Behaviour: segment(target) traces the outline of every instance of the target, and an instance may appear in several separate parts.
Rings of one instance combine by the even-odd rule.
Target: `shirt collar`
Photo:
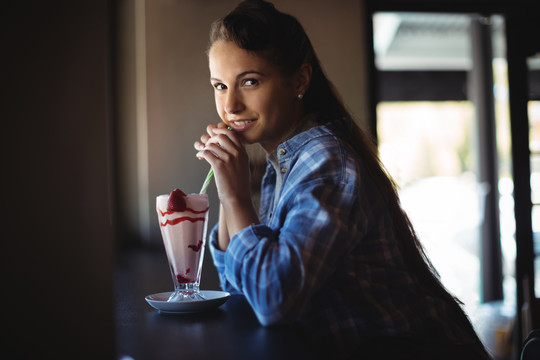
[[[284,141],[279,144],[271,153],[267,154],[267,161],[278,171],[279,165],[278,165],[280,158],[287,157],[295,152],[304,144],[322,131],[327,132],[328,130],[326,126],[319,126],[318,117],[316,114],[310,114],[303,118],[299,125],[291,132],[286,136]]]

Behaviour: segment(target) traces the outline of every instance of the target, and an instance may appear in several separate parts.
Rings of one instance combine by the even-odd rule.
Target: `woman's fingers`
[[[221,121],[218,125],[213,124],[209,124],[206,129],[207,133],[208,134],[204,134],[200,137],[200,141],[195,141],[194,146],[195,150],[203,150],[206,145],[211,138],[218,134],[226,134],[226,132],[230,132],[228,125]],[[217,138],[216,140],[218,143],[219,141]]]
[[[205,134],[200,137],[200,141],[196,141],[194,144],[194,148],[197,150],[201,150],[205,148],[205,145],[211,137],[209,135]]]
[[[217,128],[224,129],[228,129],[229,127],[225,122],[221,122],[217,124]]]
[[[201,140],[194,143],[194,148],[198,151],[196,157],[200,159],[204,159],[212,165],[216,165],[215,160],[220,159],[226,162],[230,159],[237,157],[243,148],[243,145],[234,131],[229,130],[228,126],[223,122],[216,125],[212,124],[207,126],[207,134],[203,134],[200,139]]]
[[[235,132],[226,128],[219,127],[213,130],[216,138],[217,137],[218,141],[225,141],[225,137],[232,144],[237,147],[241,147],[242,143],[239,138],[236,132]]]
[[[206,129],[207,132],[210,137],[214,135],[214,128],[215,130],[218,126],[214,124],[209,124]]]

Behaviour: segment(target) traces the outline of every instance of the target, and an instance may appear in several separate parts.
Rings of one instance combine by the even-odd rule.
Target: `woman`
[[[272,4],[262,1],[245,1],[225,17],[212,24],[208,52],[211,83],[215,91],[216,109],[223,123],[208,126],[207,131],[195,145],[198,158],[206,160],[213,168],[220,202],[219,222],[210,234],[210,247],[224,290],[244,294],[262,325],[287,323],[304,329],[313,342],[345,357],[420,359],[444,358],[477,359],[489,358],[456,299],[445,290],[425,254],[406,215],[401,209],[395,186],[379,161],[375,145],[355,124],[324,72],[302,27],[294,17],[277,11]],[[267,154],[268,166],[262,183],[261,202],[258,214],[251,201],[249,163],[244,144],[259,143]]]

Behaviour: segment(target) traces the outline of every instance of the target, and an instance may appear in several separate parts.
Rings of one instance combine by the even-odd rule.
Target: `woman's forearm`
[[[227,226],[224,209],[223,210],[223,205],[220,204],[219,219],[218,239],[218,243],[220,250],[225,251],[230,241],[230,238]]]
[[[241,230],[253,224],[259,224],[259,219],[255,210],[250,200],[248,203],[240,204],[220,204],[220,217],[219,236],[218,243],[222,251],[225,251],[232,237]]]

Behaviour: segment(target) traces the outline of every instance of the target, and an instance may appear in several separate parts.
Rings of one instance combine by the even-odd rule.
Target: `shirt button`
[[[280,148],[278,151],[278,155],[282,156],[286,154],[287,152],[284,148]]]
[[[281,168],[281,173],[284,174],[287,172],[287,168]]]

